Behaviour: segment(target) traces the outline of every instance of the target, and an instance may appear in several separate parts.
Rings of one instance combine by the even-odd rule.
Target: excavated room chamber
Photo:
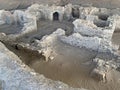
[[[102,13],[98,13],[97,15],[98,17],[99,18],[94,20],[94,24],[99,27],[108,27],[109,25],[109,21],[107,21],[109,17],[109,15],[107,14]]]
[[[35,70],[37,73],[41,74],[50,79],[57,81],[61,81],[73,87],[83,88],[87,88],[89,90],[114,90],[115,87],[119,87],[119,85],[113,81],[109,83],[105,83],[97,81],[90,76],[91,70],[93,69],[94,65],[89,65],[90,62],[96,57],[97,53],[98,52],[93,51],[83,48],[79,48],[71,46],[60,41],[57,41],[55,45],[54,50],[56,53],[52,56],[51,60],[45,61],[45,58],[42,57],[42,55],[35,51],[29,50],[29,49],[16,47],[6,44],[6,46],[18,56],[19,56],[22,61],[31,68]],[[38,29],[39,29],[37,33],[30,35],[32,34],[25,35],[24,38],[20,38],[19,42],[26,42],[26,44],[28,40],[31,41],[31,38],[33,41],[33,38],[39,40],[46,35],[48,35],[48,36],[55,31],[57,27],[56,26],[61,23],[59,22],[57,23],[56,21],[51,23],[43,21],[39,21],[41,22],[38,22]],[[53,24],[52,28],[50,28],[52,23],[54,23]],[[62,26],[63,28],[65,24],[62,24]],[[44,26],[43,28],[39,28],[42,26]],[[65,23],[69,23],[67,22],[62,22]],[[31,43],[33,43],[32,42],[28,42]],[[108,86],[111,85],[111,87]],[[46,33],[45,31],[46,29]],[[47,24],[48,23],[50,24]],[[28,38],[25,38],[26,37]]]
[[[13,24],[9,25],[7,24],[3,24],[5,25],[0,25],[0,33],[5,33],[6,35],[15,34],[19,33],[21,31],[22,27],[22,26],[17,25]]]
[[[89,84],[91,83],[91,79],[93,83],[96,83],[98,81],[94,81],[91,77],[90,79],[90,72],[93,67],[92,64],[89,68],[88,66],[83,64],[91,60],[96,56],[96,52],[88,50],[84,48],[79,49],[75,47],[65,44],[59,41],[57,42],[56,43],[56,47],[55,45],[54,49],[56,53],[52,60],[45,61],[45,60],[40,53],[39,55],[38,52],[23,48],[22,49],[16,46],[5,43],[8,48],[12,51],[27,65],[36,71],[37,73],[42,74],[46,77],[53,80],[60,81],[61,81],[73,87],[80,87],[84,88],[85,87],[89,88]],[[71,34],[73,29],[73,25],[72,22],[62,21],[63,22],[56,21],[52,21],[54,22],[42,20],[37,23],[38,27],[38,28],[37,32],[27,34],[17,40],[18,43],[28,43],[32,44],[32,43],[35,39],[38,40],[42,40],[40,39],[46,35],[49,35],[55,31],[56,31],[57,28],[64,28],[62,29],[66,30],[66,35],[70,35]],[[7,31],[8,28],[6,27],[3,29]],[[15,28],[13,27],[13,29],[17,29]],[[92,90],[92,86],[91,89]],[[69,26],[66,26],[67,25]],[[11,35],[11,32],[10,33]],[[89,83],[86,83],[87,82]]]

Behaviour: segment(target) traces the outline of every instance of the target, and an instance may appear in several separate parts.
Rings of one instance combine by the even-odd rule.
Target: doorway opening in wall
[[[107,21],[107,20],[109,16],[110,15],[105,14],[101,14],[99,15],[98,16],[98,17],[100,20]]]
[[[75,18],[79,18],[79,8],[72,8],[72,16]]]
[[[60,13],[56,12],[54,13],[53,14],[53,20],[55,21],[59,20],[59,14]]]

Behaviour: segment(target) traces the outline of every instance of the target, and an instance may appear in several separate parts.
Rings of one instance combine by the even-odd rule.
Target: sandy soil
[[[59,4],[61,0],[0,0],[0,9],[16,9],[25,8],[34,3],[45,4]],[[119,7],[120,9],[120,4],[119,6],[120,0],[98,0],[100,1],[96,0],[65,0],[69,2],[69,3],[76,4],[82,4],[86,6],[86,5],[90,5],[93,4],[93,6],[99,7],[114,8],[118,8]]]
[[[36,3],[43,4],[54,4],[59,3],[60,0],[0,0],[0,9],[5,9],[9,10],[14,9],[21,9],[26,8],[32,4]]]

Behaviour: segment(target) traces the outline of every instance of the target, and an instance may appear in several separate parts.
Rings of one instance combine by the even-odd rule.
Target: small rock
[[[55,58],[52,56],[50,56],[49,59],[52,60]]]
[[[95,68],[91,73],[91,76],[96,79],[100,81],[101,81],[105,82],[106,80],[106,73],[99,70]]]

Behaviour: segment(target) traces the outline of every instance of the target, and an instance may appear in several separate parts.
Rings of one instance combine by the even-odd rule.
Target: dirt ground
[[[120,4],[119,6],[120,0],[98,0],[100,1],[96,0],[0,0],[0,9],[10,9],[8,10],[13,9],[18,9],[25,8],[32,4],[36,3],[43,4],[57,4],[57,5],[61,3],[61,1],[67,1],[68,3],[77,4],[82,4],[86,6],[89,5],[93,4],[91,5],[98,7],[113,8],[120,8]]]
[[[21,27],[17,25],[0,25],[0,32],[2,32],[6,34],[7,35],[11,34],[15,34],[19,32],[20,31],[22,27]]]

